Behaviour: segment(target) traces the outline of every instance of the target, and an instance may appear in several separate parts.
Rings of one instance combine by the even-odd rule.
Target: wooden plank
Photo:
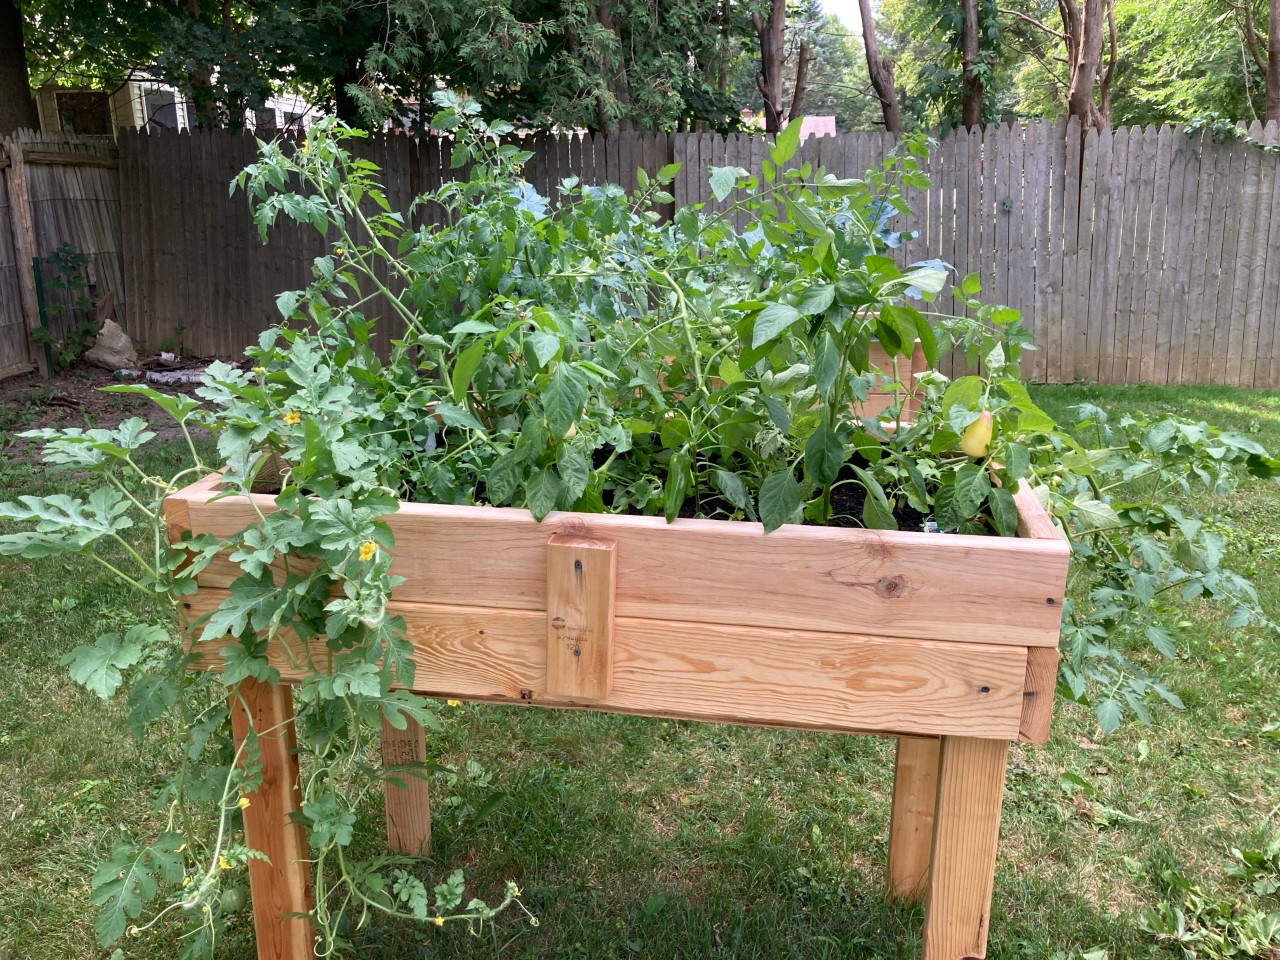
[[[395,729],[384,717],[381,728],[380,744],[381,758],[384,769],[384,795],[387,841],[392,851],[410,856],[424,857],[429,854],[431,834],[429,786],[425,778],[427,755],[424,729],[419,723],[405,716],[406,727],[402,730]]]
[[[616,543],[562,534],[550,536],[547,546],[546,629],[547,659],[546,693],[555,698],[590,701],[607,699],[612,688],[614,600],[617,568]]]
[[[1261,190],[1260,186],[1261,166],[1264,155],[1260,149],[1253,148],[1246,151],[1243,176],[1236,184],[1240,202],[1233,261],[1224,263],[1224,283],[1229,278],[1231,293],[1229,304],[1224,300],[1225,311],[1219,314],[1219,323],[1228,327],[1223,382],[1236,386],[1244,385],[1242,372],[1246,358],[1252,366],[1253,358],[1244,356],[1245,329],[1249,322],[1249,290],[1254,257],[1257,252],[1257,230]],[[1251,134],[1256,138],[1262,137],[1261,125],[1255,121]]]
[[[20,144],[16,141],[6,141],[5,152],[10,161],[8,169],[4,172],[9,206],[10,221],[22,309],[27,334],[28,356],[36,365],[42,376],[50,376],[44,351],[34,347],[30,337],[40,325],[39,313],[32,262],[38,256],[33,215],[31,207],[28,176]]]
[[[1063,382],[1064,378],[1060,358],[1060,346],[1063,334],[1063,263],[1065,230],[1064,219],[1066,168],[1066,146],[1068,137],[1078,137],[1078,125],[1069,131],[1065,124],[1055,124],[1051,162],[1053,177],[1050,210],[1048,257],[1043,284],[1046,291],[1047,321],[1043,343],[1046,367],[1045,382],[1054,383]]]
[[[1154,190],[1151,205],[1151,218],[1145,266],[1143,271],[1145,294],[1141,309],[1142,323],[1142,337],[1139,347],[1138,379],[1144,383],[1163,383],[1161,371],[1167,366],[1168,340],[1168,325],[1160,315],[1161,292],[1173,281],[1166,265],[1166,259],[1176,254],[1166,235],[1169,210],[1171,203],[1172,157],[1174,130],[1167,124],[1160,126],[1156,140]]]
[[[1265,280],[1261,305],[1261,316],[1264,320],[1254,381],[1258,388],[1274,389],[1280,385],[1280,337],[1276,337],[1278,321],[1274,318],[1280,317],[1280,161],[1271,165],[1268,172],[1273,184],[1267,257],[1264,267]],[[1275,127],[1270,127],[1271,132],[1275,135]]]
[[[1236,371],[1237,385],[1248,388],[1257,387],[1257,364],[1262,338],[1262,328],[1276,325],[1275,314],[1263,314],[1263,299],[1266,281],[1266,263],[1268,256],[1272,222],[1276,163],[1275,159],[1258,151],[1259,155],[1256,195],[1252,201],[1256,209],[1253,239],[1247,251],[1249,275],[1243,315],[1244,321],[1240,363]]]
[[[1081,174],[1083,139],[1078,118],[1072,117],[1068,124],[1065,148],[1063,239],[1063,257],[1060,292],[1062,321],[1057,360],[1059,376],[1063,382],[1073,382],[1076,378],[1077,344],[1080,322],[1077,311],[1075,284],[1080,262],[1079,229]]]
[[[229,701],[234,741],[238,750],[254,730],[261,758],[261,785],[247,796],[249,803],[243,813],[246,846],[267,856],[248,860],[248,869],[259,960],[312,960],[315,943],[310,916],[287,916],[293,914],[308,914],[313,908],[313,894],[305,831],[301,818],[301,796],[299,788],[296,736],[290,687],[284,683],[273,687],[250,678],[241,681]]]
[[[1086,299],[1086,348],[1082,372],[1086,378],[1097,381],[1101,362],[1103,336],[1109,328],[1103,315],[1108,261],[1106,252],[1107,248],[1110,187],[1112,182],[1113,134],[1109,128],[1098,133],[1094,183],[1091,191],[1093,199],[1092,218],[1089,227],[1091,239],[1091,251],[1088,289],[1082,292]]]
[[[1206,295],[1202,348],[1209,350],[1208,365],[1201,359],[1202,377],[1206,372],[1210,383],[1225,383],[1226,361],[1229,343],[1235,259],[1240,226],[1242,197],[1241,185],[1248,153],[1254,149],[1245,144],[1231,143],[1222,148],[1228,159],[1228,171],[1225,179],[1220,175],[1215,187],[1215,196],[1221,203],[1221,220],[1216,231],[1211,233],[1209,254],[1213,276],[1205,291]],[[1222,157],[1218,165],[1221,172]]]
[[[941,742],[938,786],[922,960],[972,960],[985,957],[987,944],[1008,746],[1005,742],[948,736]]]
[[[1020,134],[1019,150],[1016,160],[1015,173],[1017,177],[1018,202],[1014,214],[1012,242],[1014,246],[1010,283],[1012,304],[1023,314],[1024,324],[1034,337],[1034,243],[1036,218],[1035,213],[1035,156],[1037,148],[1038,125],[1032,122],[1018,125]],[[1030,376],[1033,371],[1028,370],[1025,375]],[[1027,357],[1035,357],[1032,351]]]
[[[1197,157],[1192,140],[1179,125],[1174,130],[1170,167],[1170,196],[1165,225],[1166,246],[1165,259],[1165,274],[1157,310],[1160,330],[1158,341],[1163,345],[1155,376],[1156,383],[1173,384],[1178,382],[1185,329],[1188,271],[1195,203],[1194,194]]]
[[[1145,305],[1147,284],[1151,281],[1148,271],[1150,258],[1154,197],[1154,189],[1158,128],[1153,124],[1144,128],[1142,135],[1142,162],[1137,205],[1134,212],[1133,248],[1129,287],[1129,323],[1122,383],[1130,383],[1139,381],[1141,356],[1147,348],[1144,338],[1144,319],[1142,313]]]
[[[930,200],[937,203],[936,216],[931,220],[937,234],[930,244],[937,257],[956,267],[956,272],[936,302],[936,309],[945,314],[955,314],[959,306],[950,292],[952,284],[958,285],[960,278],[955,252],[955,187],[956,161],[955,156],[957,139],[954,134],[943,138],[931,154],[931,176],[937,187]],[[847,146],[848,137],[841,137],[842,145]]]
[[[546,616],[540,612],[391,601],[389,615],[404,617],[416,671],[415,691],[429,696],[555,707],[583,706],[613,712],[836,731],[928,735],[952,734],[1009,740],[1019,735],[1027,658],[1026,647],[994,644],[947,643],[876,636],[616,617],[613,640],[613,686],[608,698],[588,703],[547,694]],[[290,682],[322,669],[333,655],[322,638],[314,638],[306,649],[289,634],[279,634],[267,651],[268,660]],[[230,595],[227,591],[203,588],[182,605],[192,620],[212,611]],[[225,640],[219,638],[195,646],[201,668],[217,669]]]
[[[1100,338],[1096,379],[1100,382],[1110,382],[1117,355],[1117,311],[1119,307],[1119,269],[1121,234],[1124,217],[1124,206],[1132,141],[1130,129],[1120,127],[1112,135],[1112,165],[1107,196],[1106,237],[1103,249],[1102,296],[1101,320],[1103,327]]]
[[[1047,281],[1049,252],[1052,245],[1050,223],[1052,182],[1056,175],[1052,169],[1050,157],[1055,147],[1056,127],[1041,121],[1036,124],[1039,129],[1036,164],[1036,197],[1035,250],[1032,299],[1036,350],[1031,353],[1031,377],[1040,382],[1048,382],[1045,343],[1049,321],[1047,308],[1049,296]]]
[[[619,616],[851,632],[960,641],[1057,646],[1061,600],[1069,552],[1064,542],[786,525],[765,536],[759,523],[627,516],[553,513],[540,523],[523,509],[406,503],[387,520],[397,538],[391,573],[408,579],[396,592],[401,600],[545,611],[547,537],[559,533],[616,541],[619,551],[616,611]],[[231,537],[258,521],[255,509],[241,497],[206,503],[207,492],[188,496],[193,532]],[[227,586],[240,572],[223,559],[201,573],[201,585]],[[257,495],[256,506],[265,513],[274,510],[272,497]],[[1022,500],[1019,509],[1038,510],[1038,504]]]
[[[1072,354],[1076,359],[1071,371],[1073,380],[1088,379],[1094,376],[1090,352],[1090,309],[1091,275],[1095,259],[1094,246],[1097,213],[1096,206],[1096,194],[1103,183],[1099,172],[1099,134],[1095,127],[1086,132],[1082,154],[1077,236],[1077,263],[1071,288],[1065,292],[1072,298],[1072,315],[1074,319]]]
[[[1200,332],[1203,327],[1202,317],[1209,280],[1208,252],[1213,223],[1215,185],[1218,159],[1222,152],[1201,133],[1197,139],[1199,165],[1193,248],[1198,254],[1192,258],[1189,280],[1188,312],[1181,370],[1178,382],[1198,382],[1200,378]]]
[[[996,173],[995,194],[993,198],[994,229],[991,256],[995,273],[995,298],[997,303],[1011,306],[1010,285],[1011,236],[1013,212],[1017,207],[1013,177],[1013,155],[1016,150],[1015,131],[1008,125],[1002,123],[996,127]]]
[[[690,135],[681,131],[671,135],[672,161],[681,165],[672,186],[672,193],[675,199],[675,209],[679,209],[690,204],[689,188],[692,175],[692,169],[688,152],[688,146],[690,142]]]
[[[926,895],[931,855],[939,764],[940,740],[933,738],[899,737],[897,741],[888,854],[888,882],[890,895],[908,901],[921,900]]]
[[[23,149],[23,158],[27,164],[34,165],[67,166],[88,168],[119,169],[119,159],[114,150],[107,153],[72,151],[68,152],[32,149]]]
[[[1028,742],[1043,743],[1049,740],[1053,705],[1056,692],[1059,652],[1056,648],[1037,647],[1028,649],[1027,671],[1024,686],[1023,710],[1018,739]]]
[[[1105,383],[1124,383],[1127,375],[1130,331],[1133,318],[1134,256],[1139,216],[1139,200],[1145,158],[1143,132],[1136,127],[1129,130],[1127,173],[1124,182],[1123,206],[1120,215],[1119,245],[1114,254],[1117,265],[1116,288],[1117,292],[1114,349],[1110,365],[1099,380]]]

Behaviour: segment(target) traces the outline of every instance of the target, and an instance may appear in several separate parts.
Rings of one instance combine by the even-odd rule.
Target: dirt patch
[[[82,427],[112,428],[133,415],[149,420],[158,436],[181,436],[180,432],[147,398],[129,394],[103,393],[103,387],[125,383],[142,383],[144,379],[121,377],[114,373],[85,365],[78,365],[46,379],[35,373],[0,381],[0,447],[22,431],[41,428]],[[140,373],[195,370],[217,358],[185,358],[171,363],[156,357],[147,357],[140,362]],[[193,395],[196,383],[146,384],[163,393]]]

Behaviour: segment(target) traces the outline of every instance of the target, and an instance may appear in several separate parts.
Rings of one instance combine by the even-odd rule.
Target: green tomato
[[[223,891],[219,898],[219,909],[224,914],[233,914],[243,910],[249,901],[249,895],[247,889],[242,885],[235,885]]]

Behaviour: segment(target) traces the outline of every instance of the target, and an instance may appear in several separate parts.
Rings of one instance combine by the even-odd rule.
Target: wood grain
[[[937,738],[898,737],[897,742],[888,856],[889,891],[892,896],[909,901],[922,899],[927,891],[937,793],[940,747],[940,742]]]
[[[1018,739],[1028,742],[1045,743],[1050,737],[1052,712],[1056,693],[1059,653],[1057,649],[1045,647],[1028,648],[1027,671],[1023,694],[1023,710]]]
[[[522,509],[408,504],[387,519],[396,536],[392,573],[408,579],[396,592],[399,600],[545,611],[547,537],[560,533],[618,543],[616,610],[618,616],[868,634],[954,641],[1056,647],[1069,550],[1062,540],[1015,539],[787,525],[767,535],[756,523],[626,516],[553,513],[540,523]],[[176,493],[187,501],[193,532],[230,537],[256,521],[255,509],[241,497],[208,502],[207,489]],[[202,586],[226,587],[238,574],[237,568],[223,560],[200,574]],[[1018,504],[1033,523],[1040,506],[1023,497]],[[270,496],[254,496],[264,514],[275,508]]]
[[[415,691],[431,696],[550,706],[583,706],[615,712],[838,731],[1018,738],[1028,655],[1024,647],[932,641],[617,617],[614,624],[613,685],[607,700],[589,702],[548,695],[544,613],[394,602],[388,612],[404,617],[416,667]],[[268,657],[286,681],[328,669],[330,653],[320,637],[305,649],[283,634],[269,648]],[[202,589],[182,605],[192,620],[212,611],[227,597],[225,591]],[[217,668],[228,640],[218,639],[195,646],[200,668]]]
[[[936,806],[922,960],[978,960],[985,957],[987,944],[1008,746],[1006,742],[947,736],[941,742]]]
[[[414,720],[406,718],[406,729],[398,730],[383,718],[380,738],[381,756],[385,774],[384,791],[387,844],[392,851],[411,856],[425,857],[429,854],[431,835],[431,821],[429,787],[425,778],[427,755],[424,728]]]
[[[554,534],[547,543],[546,628],[547,661],[546,688],[548,696],[577,701],[606,700],[612,688],[614,601],[616,584],[617,554],[615,542]]]
[[[302,813],[291,688],[283,683],[273,687],[250,678],[241,682],[229,699],[233,736],[238,749],[252,730],[257,732],[262,764],[262,782],[257,790],[247,795],[250,804],[243,812],[246,846],[266,855],[266,859],[250,859],[248,869],[259,960],[311,960],[314,955],[313,925],[308,916],[286,918],[285,914],[308,914],[314,905],[305,829],[296,818]]]

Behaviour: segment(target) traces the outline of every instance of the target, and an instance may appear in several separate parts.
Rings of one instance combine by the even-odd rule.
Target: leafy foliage
[[[1228,866],[1226,874],[1241,881],[1241,895],[1234,899],[1214,900],[1176,870],[1165,870],[1160,877],[1176,896],[1143,913],[1142,928],[1159,940],[1179,944],[1185,957],[1209,960],[1252,960],[1280,955],[1280,847],[1280,836],[1276,836],[1261,850],[1233,850],[1234,863]]]

